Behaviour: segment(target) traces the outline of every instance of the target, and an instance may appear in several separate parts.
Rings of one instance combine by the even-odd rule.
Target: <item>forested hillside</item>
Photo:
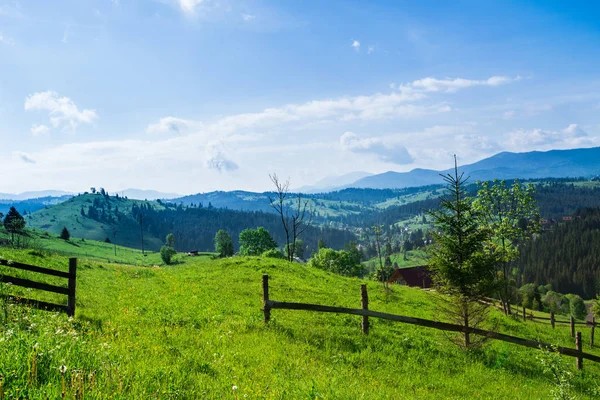
[[[172,232],[175,236],[176,250],[190,250],[194,249],[203,251],[214,250],[213,240],[217,231],[221,229],[227,230],[233,239],[235,250],[239,248],[238,238],[241,231],[247,228],[266,227],[280,247],[285,243],[285,233],[282,227],[279,217],[274,214],[256,211],[248,212],[208,207],[186,207],[167,204],[164,209],[157,209],[147,203],[134,206],[131,217],[137,221],[141,214],[144,222],[144,230],[154,237],[161,238]],[[329,247],[337,249],[343,248],[345,243],[356,240],[356,236],[350,231],[316,226],[311,226],[303,233],[302,238],[309,253],[317,248],[318,241],[322,238]]]
[[[187,207],[156,201],[140,201],[100,193],[96,194],[85,194],[74,197],[63,203],[26,216],[28,226],[49,231],[58,235],[65,226],[74,237],[104,241],[108,240],[127,247],[141,248],[141,237],[142,231],[144,236],[144,248],[157,251],[163,244],[167,234],[173,233],[176,239],[175,248],[181,251],[198,250],[205,251],[214,249],[213,239],[219,229],[226,229],[232,237],[236,248],[239,234],[243,229],[263,226],[268,229],[281,247],[285,242],[285,236],[279,219],[274,213],[237,211],[212,207],[194,206]],[[314,226],[307,229],[302,238],[309,252],[317,248],[317,242],[322,238],[331,248],[343,248],[345,243],[357,239],[351,231]]]
[[[573,220],[559,223],[549,231],[545,232],[522,248],[519,266],[523,274],[523,283],[551,284],[553,290],[563,293],[574,293],[588,299],[594,297],[600,287],[600,208],[584,209],[577,213]]]

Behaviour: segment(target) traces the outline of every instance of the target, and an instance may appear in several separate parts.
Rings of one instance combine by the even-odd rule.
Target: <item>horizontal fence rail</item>
[[[0,260],[0,265],[11,268],[33,272],[51,276],[59,277],[68,279],[67,287],[53,285],[36,281],[4,275],[0,275],[0,282],[17,286],[45,291],[48,292],[67,295],[67,306],[42,301],[34,300],[17,296],[5,294],[1,296],[5,298],[11,298],[15,303],[30,304],[40,309],[65,312],[70,316],[74,316],[75,312],[76,294],[76,280],[77,258],[69,258],[69,272],[65,272],[6,260]]]
[[[372,317],[441,330],[479,335],[491,339],[499,340],[535,349],[549,349],[553,347],[551,344],[486,330],[419,318],[379,312],[368,309],[368,301],[366,285],[361,286],[362,309],[340,307],[302,303],[277,301],[269,299],[269,292],[268,275],[264,274],[263,279],[263,310],[265,323],[269,322],[271,315],[271,310],[276,309],[299,310],[357,315],[362,316],[362,331],[367,335],[369,330],[368,317]],[[559,353],[577,358],[577,368],[581,370],[583,358],[600,363],[600,356],[582,352],[581,332],[576,333],[576,349],[565,347],[555,347]]]

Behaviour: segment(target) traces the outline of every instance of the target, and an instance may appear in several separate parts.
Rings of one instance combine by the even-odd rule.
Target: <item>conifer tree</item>
[[[62,232],[61,230],[60,238],[66,241],[68,241],[70,238],[70,234],[66,227],[63,227]]]
[[[492,289],[494,283],[496,258],[494,254],[486,251],[485,247],[489,234],[480,225],[480,216],[467,195],[465,188],[466,179],[459,175],[455,157],[454,173],[443,176],[447,186],[447,196],[442,199],[440,209],[430,212],[436,232],[433,233],[434,244],[430,250],[430,266],[436,286],[441,293],[447,296],[444,300],[441,296],[442,304],[440,309],[461,326],[474,328],[482,322],[486,314],[486,307],[477,302]],[[467,349],[473,345],[469,332],[464,332],[464,345]]]

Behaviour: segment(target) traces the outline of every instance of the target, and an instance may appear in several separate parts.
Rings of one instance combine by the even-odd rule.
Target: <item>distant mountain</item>
[[[23,200],[44,198],[51,197],[55,197],[72,196],[74,193],[57,190],[47,190],[43,191],[29,191],[18,194],[0,193],[0,200]]]
[[[460,166],[459,170],[469,176],[471,181],[501,179],[528,179],[574,177],[592,177],[600,175],[600,147],[582,149],[560,150],[553,150],[544,152],[536,151],[520,153],[503,152],[469,165]],[[440,174],[450,173],[452,169],[441,171],[422,169],[415,169],[409,172],[395,172],[391,171],[363,178],[346,186],[360,188],[400,188],[436,184],[443,182]]]
[[[58,197],[47,197],[35,198],[23,200],[0,200],[0,212],[6,215],[10,207],[14,206],[21,214],[32,213],[38,210],[67,201],[74,196],[70,195],[65,195]]]
[[[329,192],[353,183],[365,177],[373,175],[372,173],[357,171],[346,174],[339,176],[331,177],[327,177],[318,181],[313,185],[302,186],[294,191],[305,193]]]
[[[167,193],[161,192],[154,190],[149,190],[135,189],[132,188],[116,192],[121,196],[124,196],[132,199],[143,200],[169,199],[177,198],[182,196],[180,194],[172,193]]]

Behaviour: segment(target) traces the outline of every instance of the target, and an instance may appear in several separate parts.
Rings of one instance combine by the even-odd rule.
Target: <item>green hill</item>
[[[89,399],[120,398],[194,399],[198,398],[251,399],[441,399],[529,399],[550,398],[554,387],[537,358],[542,352],[492,340],[480,350],[464,352],[449,342],[445,334],[439,331],[372,318],[370,335],[360,333],[360,317],[299,311],[273,310],[271,322],[265,326],[262,316],[261,275],[266,272],[271,276],[271,299],[351,307],[360,306],[360,280],[341,277],[305,266],[272,259],[234,258],[212,261],[206,258],[187,257],[179,266],[146,268],[85,261],[79,263],[77,289],[77,311],[74,319],[21,306],[2,306],[0,370],[5,398],[60,398],[63,381],[68,399],[81,387]],[[370,309],[432,319],[442,319],[431,292],[396,286],[387,294],[376,282],[368,282]],[[574,347],[566,326],[553,330],[547,325],[510,319],[493,310],[489,323],[503,333]],[[573,392],[581,399],[597,398],[600,389],[597,383],[600,366],[586,360],[583,372],[574,371],[574,359],[565,357],[565,364],[572,373]],[[65,257],[41,256],[36,252],[0,249],[2,258],[65,270],[67,263]],[[49,300],[54,296],[25,293],[29,296]],[[15,287],[3,289],[15,294],[27,292]],[[60,370],[61,364],[67,368],[63,379]],[[584,327],[584,339],[590,335]]]
[[[103,241],[107,238],[123,246],[140,248],[140,228],[138,222],[131,216],[132,208],[144,204],[155,209],[164,209],[162,205],[153,201],[144,201],[128,199],[121,197],[106,196],[99,194],[85,194],[73,197],[66,201],[48,208],[29,214],[26,218],[27,225],[33,228],[45,230],[57,236],[65,226],[74,237]],[[146,248],[156,250],[163,244],[164,238],[159,239],[149,234],[144,235],[144,244]],[[90,208],[96,210],[90,215]]]

